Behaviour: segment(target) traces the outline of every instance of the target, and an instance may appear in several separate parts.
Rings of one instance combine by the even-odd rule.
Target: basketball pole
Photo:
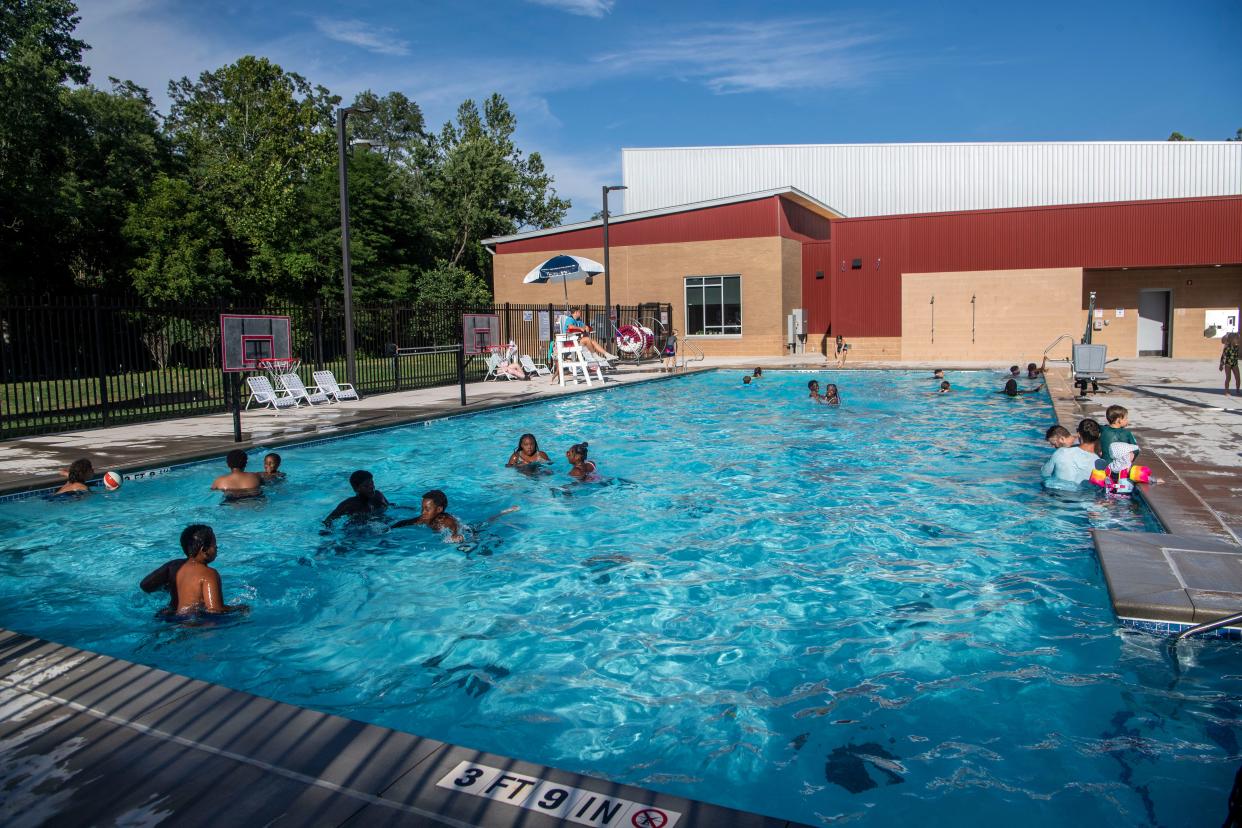
[[[234,441],[238,443],[242,442],[241,417],[240,394],[240,376],[236,373],[227,374],[230,378],[232,402],[232,413]]]

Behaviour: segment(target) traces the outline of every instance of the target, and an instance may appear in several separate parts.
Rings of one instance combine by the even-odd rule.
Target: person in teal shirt
[[[1111,405],[1106,410],[1106,418],[1109,425],[1102,427],[1099,446],[1101,455],[1106,461],[1111,459],[1110,447],[1114,442],[1139,445],[1138,441],[1129,430],[1128,410],[1124,407],[1119,405]]]

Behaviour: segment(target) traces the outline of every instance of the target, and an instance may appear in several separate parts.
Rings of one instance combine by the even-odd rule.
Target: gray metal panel
[[[626,212],[644,211],[791,185],[851,216],[862,216],[1242,194],[1242,142],[1083,142],[1079,143],[1040,143],[805,145],[623,149],[622,160]]]

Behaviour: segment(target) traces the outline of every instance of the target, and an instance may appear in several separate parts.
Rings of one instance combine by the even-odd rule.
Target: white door
[[[1139,356],[1168,356],[1168,330],[1170,295],[1169,290],[1142,290],[1139,295],[1138,346]]]

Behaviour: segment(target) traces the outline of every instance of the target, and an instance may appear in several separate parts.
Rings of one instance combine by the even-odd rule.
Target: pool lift
[[[1089,295],[1089,300],[1086,326],[1082,337],[1079,342],[1072,344],[1071,356],[1067,359],[1055,360],[1068,362],[1073,383],[1079,390],[1078,400],[1088,399],[1088,388],[1094,393],[1098,393],[1100,382],[1108,379],[1106,365],[1116,361],[1107,359],[1107,345],[1092,343],[1093,331],[1096,327],[1095,318],[1096,292],[1092,291]],[[1046,363],[1049,353],[1062,342],[1068,340],[1072,342],[1073,338],[1071,334],[1062,334],[1045,349],[1043,356]]]

